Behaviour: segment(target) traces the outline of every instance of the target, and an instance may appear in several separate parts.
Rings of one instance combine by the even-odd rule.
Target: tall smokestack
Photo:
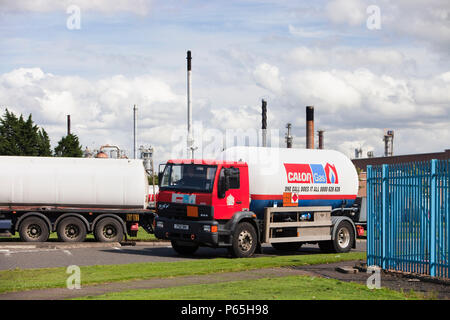
[[[318,144],[319,144],[318,148],[320,149],[324,149],[323,136],[324,130],[318,130]]]
[[[309,149],[314,149],[314,107],[312,106],[307,106],[306,109],[306,148]]]
[[[134,154],[133,158],[136,159],[137,159],[137,110],[136,105],[134,105],[133,110],[133,156]]]
[[[266,142],[267,136],[267,103],[263,98],[262,103],[262,146],[265,147],[267,146],[267,140]]]
[[[191,62],[192,60],[191,51],[187,51],[187,106],[187,126],[188,132],[187,139],[187,143],[188,155],[189,153],[192,159],[194,158],[194,141],[192,133],[192,116],[191,93]]]
[[[71,133],[71,128],[70,115],[67,115],[67,135],[70,135]]]

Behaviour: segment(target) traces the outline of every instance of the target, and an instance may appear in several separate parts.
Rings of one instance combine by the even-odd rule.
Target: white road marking
[[[2,249],[1,248],[0,253],[4,253],[6,257],[7,256],[10,256],[10,250],[6,249]]]

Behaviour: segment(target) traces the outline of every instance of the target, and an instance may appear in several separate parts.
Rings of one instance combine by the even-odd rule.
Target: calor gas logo
[[[313,184],[319,183],[326,184],[339,184],[337,171],[335,165],[328,163],[327,162],[325,166],[321,164],[290,164],[286,163],[284,164],[287,176],[288,183]]]

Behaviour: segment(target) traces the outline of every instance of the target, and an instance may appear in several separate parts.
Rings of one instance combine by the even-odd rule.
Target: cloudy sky
[[[138,144],[155,146],[157,163],[166,160],[177,146],[184,146],[185,140],[178,137],[186,131],[186,50],[193,50],[193,119],[196,126],[197,144],[205,148],[211,136],[224,136],[227,130],[245,129],[258,130],[261,124],[261,98],[268,101],[268,128],[277,130],[283,145],[286,122],[292,123],[295,147],[305,147],[305,105],[315,105],[315,128],[325,130],[325,148],[340,150],[352,158],[356,147],[383,155],[383,129],[394,129],[394,154],[437,152],[450,148],[450,6],[449,0],[336,0],[332,1],[252,0],[213,1],[209,0],[39,0],[0,0],[0,111],[9,110],[26,115],[31,113],[35,122],[49,133],[53,147],[66,132],[66,115],[71,114],[73,132],[78,135],[83,146],[93,149],[105,144],[117,144],[132,156],[132,108],[135,103],[139,109]]]

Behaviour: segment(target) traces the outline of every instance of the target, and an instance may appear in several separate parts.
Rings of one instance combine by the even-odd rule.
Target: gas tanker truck
[[[171,240],[173,249],[180,254],[193,254],[200,246],[219,247],[227,247],[232,255],[239,257],[248,257],[261,250],[261,245],[267,243],[279,250],[297,250],[303,243],[318,243],[322,251],[329,252],[347,252],[356,246],[356,230],[353,218],[359,209],[355,201],[358,189],[358,178],[356,170],[351,161],[344,155],[336,151],[328,150],[263,148],[257,147],[234,147],[223,151],[218,160],[187,160],[177,159],[169,160],[159,175],[159,192],[156,205],[155,234],[157,238]]]
[[[82,242],[88,233],[93,233],[96,240],[103,242],[121,241],[125,235],[136,236],[139,226],[150,232],[155,212],[148,209],[148,179],[142,160],[115,159],[75,158],[0,156],[0,232],[13,234],[18,232],[22,240],[42,242],[47,240],[50,233],[56,231],[60,241],[71,242]]]

